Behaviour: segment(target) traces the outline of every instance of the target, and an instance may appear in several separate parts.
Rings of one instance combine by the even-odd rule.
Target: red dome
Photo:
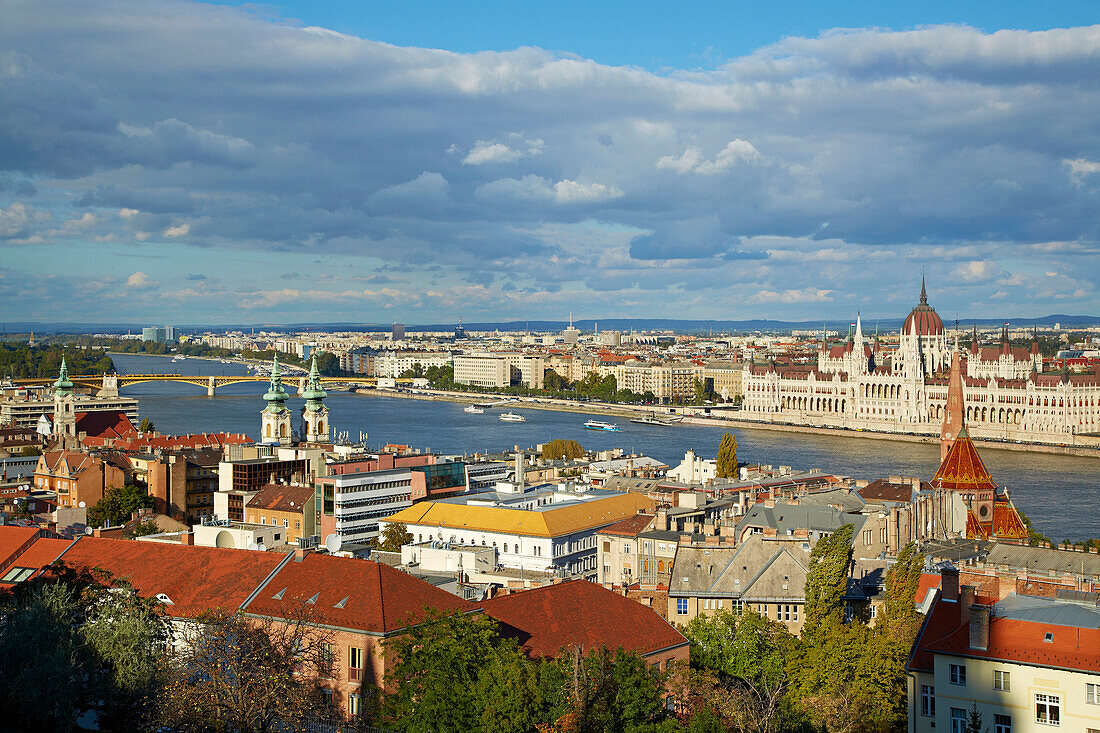
[[[925,287],[922,278],[922,289],[919,303],[911,312],[905,320],[902,332],[904,334],[923,336],[940,335],[944,334],[944,327],[941,319],[932,307],[928,305]]]

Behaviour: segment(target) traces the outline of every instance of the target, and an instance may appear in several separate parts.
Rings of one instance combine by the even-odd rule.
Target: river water
[[[622,433],[587,431],[581,426],[591,415],[510,407],[528,418],[524,423],[499,422],[496,409],[482,415],[466,414],[461,404],[335,392],[326,399],[333,431],[349,433],[353,441],[365,432],[371,445],[394,443],[445,453],[494,452],[518,446],[530,447],[555,438],[575,439],[588,449],[620,448],[645,454],[675,466],[690,448],[705,457],[714,457],[724,427],[681,425],[666,427],[642,426],[616,418]],[[982,457],[995,482],[1008,488],[1017,507],[1028,515],[1039,530],[1056,540],[1100,537],[1100,459],[982,448]],[[939,464],[939,446],[933,445],[737,428],[738,458],[743,462],[789,465],[797,469],[814,469],[871,480],[897,474],[931,479]],[[232,432],[257,436],[266,383],[247,383],[219,388],[217,396],[208,398],[204,389],[185,384],[153,382],[124,388],[122,393],[139,398],[141,416],[151,419],[161,433]],[[169,356],[113,355],[119,373],[171,373],[193,375],[242,375],[249,372],[243,365],[196,359],[174,362]],[[288,403],[296,417],[303,401],[293,397]],[[297,377],[287,378],[288,392],[296,389]]]

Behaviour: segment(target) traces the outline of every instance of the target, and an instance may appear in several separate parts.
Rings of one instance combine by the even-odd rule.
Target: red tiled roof
[[[39,536],[40,530],[36,527],[24,527],[0,526],[0,569],[6,568],[20,554]]]
[[[118,410],[104,410],[106,411],[77,412],[75,416],[77,434],[83,433],[92,438],[117,438],[128,437],[138,432],[125,412]]]
[[[994,503],[992,525],[992,535],[1001,539],[1027,539],[1029,534],[1027,529],[1010,499],[997,498]]]
[[[655,518],[653,515],[643,514],[638,514],[619,521],[599,531],[599,534],[605,534],[632,537],[636,537],[640,532],[644,531],[651,525]]]
[[[995,490],[997,486],[993,481],[964,427],[954,441],[931,483],[935,489],[944,489],[972,493]]]
[[[910,502],[914,489],[910,483],[893,483],[886,480],[879,479],[856,491],[864,500],[879,500],[895,502]]]
[[[274,484],[269,484],[263,488],[246,503],[248,508],[287,512],[302,513],[304,508],[314,497],[314,488],[310,486],[298,486]]]
[[[334,626],[380,634],[392,632],[420,622],[425,618],[427,608],[449,611],[471,611],[477,609],[474,605],[434,586],[381,563],[358,559],[310,554],[300,561],[292,560],[283,567],[246,607],[247,612],[263,616],[284,617],[300,604],[308,602],[315,620]]]
[[[40,569],[46,567],[55,561],[72,544],[74,540],[44,537],[39,539],[24,552],[18,556],[12,564],[20,567]]]
[[[941,577],[939,574],[922,573],[914,599],[915,604],[920,605],[924,603],[930,590],[940,589]]]
[[[948,618],[936,630],[941,633],[934,634],[924,633],[918,643],[930,670],[932,653],[936,652],[1096,673],[1100,673],[1100,629],[1067,627],[1033,621],[993,617],[990,622],[987,650],[970,649],[969,623],[950,623],[950,617],[957,617],[959,610],[958,606],[937,601],[935,612]],[[1043,641],[1047,632],[1053,632],[1052,642]]]
[[[502,633],[513,635],[532,658],[555,657],[562,648],[579,647],[585,651],[602,647],[613,650],[621,648],[644,655],[688,644],[686,638],[653,610],[635,601],[584,580],[572,580],[491,599],[480,604],[484,612],[502,623]]]
[[[193,617],[212,609],[235,611],[286,556],[273,553],[125,540],[83,537],[64,556],[63,561],[67,566],[79,569],[103,568],[118,578],[125,578],[144,596],[167,595],[173,603],[166,608],[170,616]]]

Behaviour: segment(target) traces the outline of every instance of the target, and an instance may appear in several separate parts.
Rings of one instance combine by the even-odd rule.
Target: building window
[[[966,733],[967,729],[967,710],[959,708],[951,708],[950,713],[950,733]]]
[[[1086,683],[1086,703],[1096,705],[1100,705],[1100,684]]]
[[[993,687],[995,690],[1006,691],[1010,691],[1010,671],[994,670],[994,676]]]
[[[677,615],[688,615],[688,599],[684,598],[677,598],[676,601],[676,609]]]
[[[921,685],[921,716],[935,717],[935,701],[934,686],[930,685]]]
[[[361,669],[362,667],[363,649],[356,647],[349,647],[349,668],[354,669]]]
[[[348,712],[349,716],[355,717],[359,715],[360,711],[360,695],[353,693],[348,696]]]
[[[1055,695],[1049,695],[1038,693],[1035,696],[1035,718],[1037,723],[1055,726],[1060,725],[1060,697]]]
[[[871,604],[869,610],[869,614],[871,619],[875,619],[877,616],[877,604]]]
[[[994,733],[1011,733],[1011,717],[1007,715],[1002,715],[998,714],[994,716]]]
[[[744,602],[741,600],[732,600],[732,609],[735,615],[739,616],[743,614],[744,608]]]
[[[289,520],[290,519],[286,518],[284,520],[284,528],[289,528]]]
[[[962,686],[966,686],[966,669],[965,665],[957,665],[954,664],[950,665],[949,678],[951,684]]]

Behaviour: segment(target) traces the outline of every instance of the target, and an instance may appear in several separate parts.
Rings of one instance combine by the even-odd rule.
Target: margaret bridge
[[[206,388],[208,396],[215,396],[217,388],[239,383],[258,382],[266,383],[270,381],[270,376],[264,375],[216,376],[169,374],[121,374],[119,375],[75,375],[68,378],[76,385],[89,388],[101,393],[116,394],[117,389],[137,384],[152,382],[171,382],[191,384],[201,388]],[[375,377],[321,377],[321,383],[331,385],[351,385],[377,387],[379,380]],[[54,384],[55,378],[11,379],[15,386],[48,386]],[[297,379],[299,395],[305,390],[307,377],[303,375]],[[394,384],[411,384],[411,379],[382,380]],[[284,378],[284,383],[291,382],[293,378]]]

